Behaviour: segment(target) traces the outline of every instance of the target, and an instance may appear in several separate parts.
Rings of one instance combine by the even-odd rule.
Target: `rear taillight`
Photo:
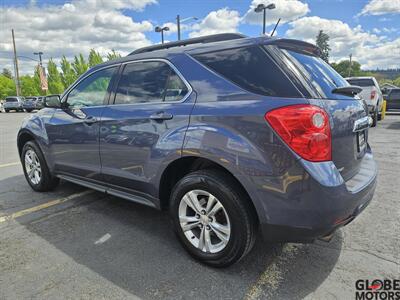
[[[372,92],[371,90],[370,100],[373,100],[374,99],[376,95],[376,91],[374,89]]]
[[[326,161],[331,161],[331,133],[328,114],[321,108],[313,105],[301,104],[282,107],[266,113],[265,118],[275,131],[290,148],[301,157],[307,160],[315,162]]]

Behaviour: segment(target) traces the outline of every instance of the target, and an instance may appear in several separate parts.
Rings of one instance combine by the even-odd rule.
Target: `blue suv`
[[[319,57],[320,51],[315,45],[296,40],[264,37],[250,38],[236,34],[221,34],[142,48],[123,58],[99,65],[89,70],[61,95],[48,96],[45,100],[45,108],[24,121],[18,135],[18,148],[26,179],[34,191],[49,191],[62,179],[162,210],[169,210],[178,239],[192,256],[209,265],[221,267],[234,263],[251,250],[259,229],[266,241],[309,242],[319,238],[328,240],[336,229],[349,223],[367,206],[373,196],[376,184],[377,170],[368,142],[369,117],[365,103],[357,97],[360,87],[350,85]]]

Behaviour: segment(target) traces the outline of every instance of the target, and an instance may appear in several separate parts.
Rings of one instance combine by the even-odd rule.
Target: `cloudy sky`
[[[18,55],[34,58],[33,52],[43,51],[45,63],[51,56],[57,63],[63,54],[70,58],[79,53],[87,54],[92,47],[104,55],[113,48],[124,55],[137,48],[160,42],[160,34],[153,31],[156,25],[168,25],[171,29],[166,36],[166,40],[172,41],[177,39],[175,20],[177,13],[183,18],[194,16],[199,20],[191,20],[182,24],[184,38],[224,32],[238,32],[251,36],[258,36],[261,32],[262,14],[256,14],[253,10],[258,3],[275,3],[276,9],[267,11],[267,30],[271,31],[278,18],[283,18],[277,31],[278,36],[299,39],[313,42],[319,30],[323,30],[330,35],[331,60],[335,61],[346,58],[351,52],[355,60],[359,61],[364,69],[387,68],[400,68],[400,0],[312,0],[308,1],[290,0],[111,0],[36,0],[0,0],[0,68],[13,68],[12,59],[11,27],[15,30]],[[34,61],[20,57],[20,68],[23,74],[33,74]]]

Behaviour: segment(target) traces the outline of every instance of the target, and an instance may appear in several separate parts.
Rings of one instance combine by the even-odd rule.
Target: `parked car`
[[[36,110],[36,102],[38,98],[30,96],[31,97],[26,97],[26,98],[23,104],[23,107],[26,112],[32,112],[35,108]]]
[[[35,109],[39,110],[43,108],[44,106],[43,102],[45,97],[41,96],[38,96],[36,101],[35,104]]]
[[[221,34],[142,48],[125,57],[96,66],[89,70],[61,95],[46,97],[45,108],[24,121],[18,135],[18,149],[26,180],[35,191],[49,191],[57,185],[60,178],[100,191],[159,209],[169,210],[178,239],[193,257],[212,266],[227,266],[237,261],[250,251],[260,228],[266,241],[309,242],[319,238],[329,240],[335,230],[351,222],[371,201],[376,186],[377,170],[368,141],[369,116],[365,104],[354,96],[362,88],[351,86],[319,57],[319,49],[311,44],[296,40],[264,37],[248,38],[238,34]]]
[[[18,112],[21,111],[23,111],[23,107],[24,99],[23,97],[13,96],[11,97],[6,97],[5,102],[3,105],[5,111],[7,114],[10,110],[14,110]]]
[[[386,106],[386,110],[399,109],[400,109],[400,88],[389,89],[387,96],[386,95],[385,99],[387,102]]]
[[[350,77],[345,79],[352,85],[359,86],[363,89],[359,95],[368,105],[369,112],[373,120],[372,127],[376,126],[377,121],[381,119],[381,114],[383,101],[383,97],[378,83],[374,77]]]

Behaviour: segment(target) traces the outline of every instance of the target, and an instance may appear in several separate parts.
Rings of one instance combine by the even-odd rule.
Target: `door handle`
[[[152,120],[160,121],[167,120],[171,120],[173,117],[173,115],[169,113],[163,112],[157,112],[157,113],[150,115],[149,119],[150,118]]]
[[[89,125],[90,125],[97,122],[97,118],[96,118],[92,116],[88,116],[84,119],[84,123],[85,123]]]

